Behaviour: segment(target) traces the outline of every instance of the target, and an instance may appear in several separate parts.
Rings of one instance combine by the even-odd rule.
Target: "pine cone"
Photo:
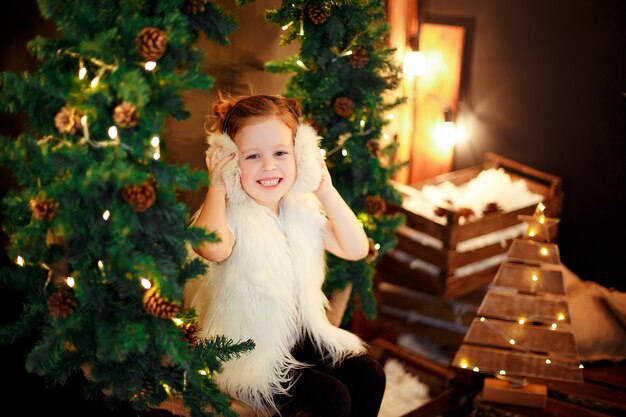
[[[38,197],[36,197],[30,201],[30,208],[32,212],[33,217],[38,220],[42,220],[51,221],[55,217],[57,209],[59,208],[59,203],[51,199],[41,199]]]
[[[155,202],[156,198],[156,194],[154,186],[149,182],[145,182],[138,185],[130,185],[123,188],[122,195],[123,199],[132,207],[135,212],[143,212],[149,209]]]
[[[180,310],[180,306],[160,296],[160,293],[153,287],[144,294],[143,302],[145,310],[152,315],[166,319],[174,317]]]
[[[73,313],[74,312],[75,300],[73,291],[70,287],[64,286],[66,287],[60,287],[52,294],[48,297],[47,304],[51,315],[56,318],[64,318]]]
[[[202,13],[205,11],[206,4],[208,3],[208,0],[188,0],[187,5],[187,9],[188,13],[195,15]]]
[[[327,20],[330,15],[330,7],[326,4],[320,9],[314,6],[309,6],[307,12],[308,10],[308,15],[312,22],[317,25],[322,24]]]
[[[503,211],[502,207],[496,202],[490,202],[485,205],[485,206],[482,211],[483,216],[487,215],[492,214],[498,213]]]
[[[198,342],[200,329],[198,325],[194,322],[189,322],[182,325],[181,329],[183,332],[185,338],[189,344],[194,345]]]
[[[140,31],[136,38],[136,43],[138,50],[138,54],[147,61],[155,61],[162,57],[167,48],[167,38],[164,32],[157,28],[151,27],[146,27]]]
[[[367,49],[360,47],[356,47],[352,49],[352,53],[349,57],[349,60],[352,67],[356,69],[362,69],[369,61],[369,52]]]
[[[73,135],[80,129],[82,129],[81,119],[82,115],[74,109],[65,106],[57,113],[54,119],[54,124],[58,131],[62,134],[69,134]]]
[[[355,105],[354,101],[346,97],[338,97],[335,101],[333,108],[336,114],[343,118],[349,118],[353,113]]]
[[[128,102],[123,102],[115,107],[113,114],[113,118],[116,124],[122,128],[131,128],[137,125],[139,118],[136,108],[134,105]]]
[[[369,250],[366,258],[368,262],[372,262],[376,260],[379,254],[379,253],[378,249],[376,249],[374,240],[372,238],[368,238],[369,248]]]
[[[439,217],[444,217],[446,214],[446,210],[441,207],[437,207],[434,211],[434,214]]]
[[[371,139],[367,141],[366,145],[370,152],[376,157],[377,157],[380,149],[380,141],[377,139]]]
[[[367,213],[374,216],[382,214],[386,211],[386,203],[384,199],[376,195],[367,196],[365,200],[364,206]]]
[[[470,208],[465,207],[461,207],[460,209],[459,207],[459,216],[464,218],[467,220],[471,217],[475,216],[475,215],[474,211]]]

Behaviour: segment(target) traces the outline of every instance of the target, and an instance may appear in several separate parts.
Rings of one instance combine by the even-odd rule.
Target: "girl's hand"
[[[332,181],[330,174],[325,162],[321,160],[322,170],[322,176],[318,188],[313,193],[319,198],[324,195],[333,188]]]
[[[225,156],[220,157],[222,149],[220,146],[214,149],[208,151],[205,158],[205,162],[209,173],[210,181],[210,187],[220,191],[226,194],[226,187],[222,176],[224,165],[235,157],[235,153],[233,152]]]

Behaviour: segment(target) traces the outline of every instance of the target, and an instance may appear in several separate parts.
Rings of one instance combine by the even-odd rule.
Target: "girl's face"
[[[241,184],[244,191],[258,203],[269,208],[278,213],[280,199],[291,189],[296,177],[296,164],[294,154],[294,147],[291,129],[277,118],[267,118],[253,124],[246,125],[237,134],[235,140],[240,155],[239,164],[241,171]]]

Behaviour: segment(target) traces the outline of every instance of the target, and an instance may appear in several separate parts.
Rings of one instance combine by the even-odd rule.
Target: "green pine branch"
[[[333,178],[333,183],[361,221],[372,244],[369,258],[359,262],[348,262],[328,254],[328,274],[324,287],[326,294],[345,288],[348,283],[353,283],[352,297],[343,321],[349,320],[356,308],[361,309],[369,319],[375,317],[377,309],[372,287],[372,279],[378,258],[397,244],[394,232],[405,219],[400,215],[391,215],[384,212],[368,212],[367,199],[375,196],[390,204],[399,204],[400,197],[389,181],[398,168],[397,164],[382,167],[379,157],[392,152],[391,145],[378,149],[387,121],[384,114],[402,102],[403,98],[387,101],[384,95],[399,86],[399,67],[393,58],[394,50],[387,45],[389,27],[386,21],[383,2],[379,0],[360,2],[347,1],[311,2],[301,0],[292,2],[283,2],[280,7],[266,12],[266,20],[286,28],[280,41],[285,44],[297,41],[302,45],[297,55],[267,62],[266,71],[277,73],[294,73],[287,86],[286,96],[301,99],[304,117],[316,127],[322,136],[322,146],[327,152],[326,162]],[[335,108],[338,100],[348,104],[349,109],[342,111]]]

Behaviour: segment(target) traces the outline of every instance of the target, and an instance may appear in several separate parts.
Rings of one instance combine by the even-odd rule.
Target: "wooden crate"
[[[467,251],[456,250],[459,243],[513,227],[523,222],[518,219],[518,215],[532,215],[537,203],[512,211],[495,213],[460,223],[461,214],[447,207],[439,207],[447,221],[445,226],[408,209],[404,205],[388,207],[391,212],[399,212],[406,215],[406,223],[397,230],[398,245],[381,259],[378,268],[398,284],[447,299],[454,299],[472,292],[478,288],[487,284],[492,280],[499,266],[499,262],[462,276],[454,275],[459,269],[483,260],[504,258],[514,237],[507,239],[505,243],[499,242]],[[563,197],[560,178],[506,158],[494,153],[486,153],[483,164],[441,175],[417,184],[412,184],[408,189],[420,190],[427,185],[436,185],[448,181],[458,186],[466,183],[478,176],[481,171],[492,168],[501,168],[510,176],[513,181],[523,179],[531,192],[544,196],[543,203],[546,207],[545,212],[548,217],[560,217]],[[429,245],[413,236],[417,233],[439,243],[440,248]],[[550,231],[552,240],[556,238],[557,227],[552,227]],[[398,189],[401,193],[408,187],[399,185]],[[420,264],[428,266],[425,270]],[[432,266],[433,270],[427,270]]]
[[[389,358],[394,358],[401,362],[406,370],[413,375],[418,377],[420,382],[428,385],[430,400],[413,410],[400,417],[434,417],[448,414],[457,410],[462,409],[467,398],[462,393],[462,389],[455,384],[456,373],[452,369],[437,364],[427,360],[383,338],[377,338],[370,345],[370,353],[383,365]]]
[[[375,321],[369,323],[370,327],[375,327],[369,333],[376,333],[390,340],[396,340],[403,335],[414,336],[414,342],[420,344],[423,350],[429,350],[422,355],[432,361],[437,361],[442,364],[448,365],[461,344],[466,333],[476,314],[484,293],[482,289],[454,300],[446,300],[436,296],[389,283],[389,280],[377,272],[375,294],[378,304],[378,315]],[[356,331],[362,333],[363,324]]]

